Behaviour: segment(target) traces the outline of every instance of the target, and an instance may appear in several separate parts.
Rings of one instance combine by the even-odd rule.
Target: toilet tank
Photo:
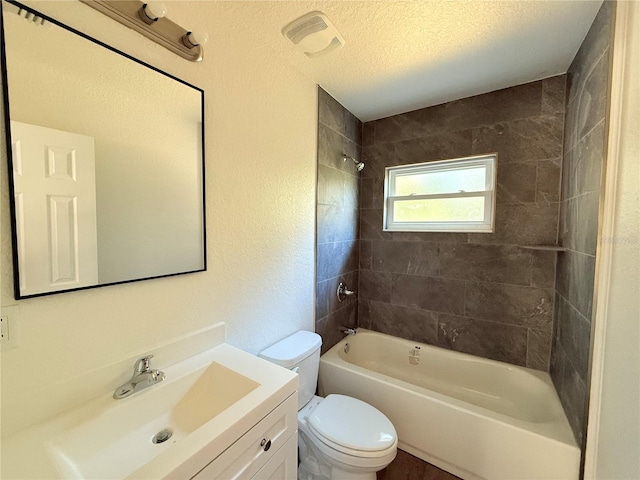
[[[260,357],[291,370],[296,370],[299,376],[298,399],[298,410],[308,403],[315,394],[317,383],[320,353],[322,341],[321,337],[313,332],[301,330],[278,342],[259,353]]]

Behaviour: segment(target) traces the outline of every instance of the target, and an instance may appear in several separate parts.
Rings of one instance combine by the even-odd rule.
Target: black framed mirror
[[[2,0],[2,74],[9,169],[14,265],[15,297],[19,299],[206,270],[204,183],[204,91],[15,1]]]

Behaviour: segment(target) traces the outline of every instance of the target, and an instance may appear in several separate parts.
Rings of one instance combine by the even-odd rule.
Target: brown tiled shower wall
[[[317,255],[316,288],[316,330],[323,338],[322,353],[342,339],[341,326],[355,326],[357,319],[357,302],[354,297],[348,297],[342,302],[338,302],[336,295],[337,286],[342,280],[352,291],[358,288],[359,243],[358,238],[358,203],[359,175],[353,162],[342,162],[343,153],[357,159],[361,157],[362,123],[323,90],[318,88],[319,98],[317,196]]]
[[[360,195],[360,257],[358,325],[385,333],[476,355],[548,371],[552,334],[556,253],[522,248],[528,245],[557,245],[566,79],[563,75],[366,123],[363,132],[363,160],[367,166],[362,173]],[[495,233],[489,234],[384,232],[382,228],[384,167],[462,157],[493,152],[498,154],[498,177]]]
[[[583,443],[586,424],[590,339],[598,225],[598,214],[605,154],[610,63],[610,44],[615,3],[605,1],[568,71],[566,121],[564,145],[564,162],[561,210],[559,234],[561,243],[568,249],[558,257],[555,297],[555,320],[550,372],[568,418],[579,444]]]
[[[316,330],[323,336],[323,352],[341,339],[340,326],[359,325],[393,335],[547,371],[551,347],[556,253],[521,248],[531,244],[555,244],[557,240],[566,78],[561,76],[362,124],[328,94],[319,88],[317,278]],[[490,234],[425,233],[391,233],[382,231],[382,191],[385,166],[438,160],[492,152],[498,152],[497,232]],[[334,291],[341,280],[358,291],[358,303],[351,298],[339,303]],[[363,172],[358,175],[353,165],[342,161],[343,152],[367,163]]]

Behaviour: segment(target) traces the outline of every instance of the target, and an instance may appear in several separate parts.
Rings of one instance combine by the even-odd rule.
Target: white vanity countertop
[[[137,448],[133,442],[127,452],[131,454],[131,469],[121,477],[142,479],[189,478],[195,474],[193,465],[204,465],[215,458],[278,405],[297,390],[298,380],[295,373],[224,343],[163,369],[168,379],[127,398],[117,400],[112,398],[112,391],[40,424],[28,428],[2,440],[2,479],[28,479],[105,478],[104,474],[100,476],[101,465],[127,463],[120,453],[111,456],[102,452],[85,456],[97,458],[86,460],[91,468],[78,467],[74,460],[67,457],[63,445],[79,445],[83,448],[82,442],[91,443],[90,439],[76,433],[87,429],[86,425],[122,412],[122,418],[147,408],[150,403],[162,403],[164,389],[171,389],[171,382],[206,367],[214,362],[257,383],[257,387],[184,437],[156,445],[152,444],[150,438]],[[104,435],[120,439],[130,432],[105,431]],[[135,463],[140,461],[137,451],[150,456],[141,467]]]

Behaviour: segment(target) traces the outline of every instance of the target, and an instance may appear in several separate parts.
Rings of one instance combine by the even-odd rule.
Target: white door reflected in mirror
[[[97,227],[94,138],[87,136],[19,122],[11,121],[14,191],[16,210],[17,238],[19,246],[20,287],[22,294],[31,295],[53,291],[97,285],[98,279]]]

